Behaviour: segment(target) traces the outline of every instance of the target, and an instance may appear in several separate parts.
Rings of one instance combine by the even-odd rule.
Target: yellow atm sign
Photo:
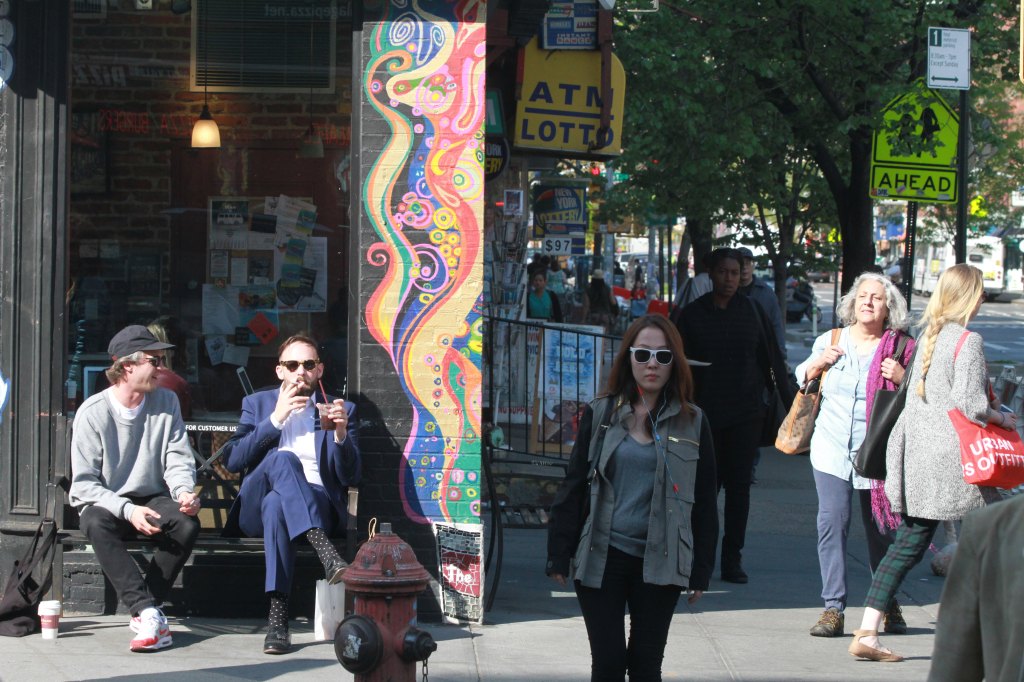
[[[535,37],[523,50],[523,72],[521,96],[517,104],[514,140],[516,148],[557,152],[573,156],[616,156],[620,154],[625,91],[625,74],[621,61],[611,54],[611,117],[609,130],[605,133],[599,131],[602,105],[601,78],[601,52],[585,50],[541,50]]]
[[[922,88],[896,98],[885,107],[883,114],[886,125],[874,133],[872,149],[870,195],[875,198],[899,199],[930,203],[957,203],[957,142],[959,127],[959,119],[942,97],[933,91]],[[927,101],[922,93],[928,93]]]

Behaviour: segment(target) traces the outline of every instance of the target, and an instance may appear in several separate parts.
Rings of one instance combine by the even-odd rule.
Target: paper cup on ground
[[[38,611],[41,621],[42,638],[50,640],[56,639],[58,634],[61,611],[61,602],[57,600],[49,600],[40,602]]]

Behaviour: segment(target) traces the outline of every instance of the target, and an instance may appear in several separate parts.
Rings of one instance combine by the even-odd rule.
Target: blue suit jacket
[[[278,449],[281,432],[271,422],[270,417],[276,405],[280,388],[276,387],[257,392],[243,398],[241,420],[226,448],[221,461],[230,472],[243,472],[242,485],[229,513],[224,534],[238,535],[240,530],[262,528],[261,502],[248,486],[245,475],[257,468],[267,455]],[[358,484],[361,478],[361,458],[358,446],[358,429],[354,403],[345,400],[349,421],[346,440],[340,444],[335,443],[333,429],[321,430],[318,416],[313,422],[320,474],[327,493],[341,523],[346,517],[347,486]],[[324,402],[333,401],[333,396],[326,396]],[[321,401],[314,392],[314,401]]]

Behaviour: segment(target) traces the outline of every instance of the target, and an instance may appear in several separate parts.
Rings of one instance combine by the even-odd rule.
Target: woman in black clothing
[[[549,527],[547,573],[562,586],[571,572],[590,641],[592,660],[591,680],[622,682],[628,673],[631,682],[661,680],[661,665],[670,624],[681,590],[691,591],[688,601],[693,605],[708,587],[714,563],[718,526],[714,451],[710,430],[701,410],[691,403],[692,380],[677,331],[664,316],[648,315],[638,318],[627,330],[611,370],[605,395],[596,399],[584,412],[566,476],[554,502]],[[630,619],[628,642],[622,625],[627,606]]]

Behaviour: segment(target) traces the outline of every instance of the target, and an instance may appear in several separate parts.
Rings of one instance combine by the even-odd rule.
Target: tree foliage
[[[874,262],[872,200],[869,195],[871,141],[881,123],[881,109],[926,72],[928,26],[972,28],[972,124],[975,140],[985,140],[986,159],[974,167],[973,178],[996,193],[1009,184],[1018,165],[1019,145],[1007,108],[1009,83],[1016,80],[1017,3],[974,0],[947,2],[895,0],[663,0],[657,14],[618,14],[616,50],[627,70],[627,87],[624,155],[616,163],[631,179],[611,192],[606,207],[612,212],[639,212],[646,208],[680,214],[701,224],[738,222],[760,210],[781,226],[805,223],[813,210],[821,217],[824,204],[841,231],[844,273],[846,282]],[[795,232],[777,243],[781,253],[787,250]]]

